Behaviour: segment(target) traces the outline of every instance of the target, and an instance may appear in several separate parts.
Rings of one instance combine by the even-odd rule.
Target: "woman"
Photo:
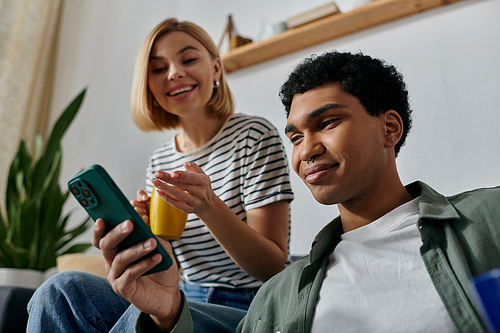
[[[154,184],[163,200],[190,214],[182,238],[171,242],[182,269],[182,288],[196,300],[208,301],[246,309],[258,286],[283,268],[286,263],[289,228],[289,201],[294,198],[290,188],[286,158],[277,130],[265,119],[235,114],[231,95],[224,78],[224,72],[215,45],[202,29],[191,23],[170,19],[159,24],[146,39],[138,55],[132,91],[132,113],[139,128],[145,131],[181,128],[181,132],[153,153],[147,170],[146,187],[149,192]],[[69,271],[57,274],[38,288],[29,304],[28,332],[84,332],[133,331],[137,317],[151,313],[167,315],[173,307],[169,296],[177,287],[178,267],[146,276],[141,275],[162,260],[158,255],[136,261],[156,246],[156,240],[152,239],[118,253],[118,244],[134,229],[130,220],[106,233],[104,221],[98,218],[94,225],[92,243],[101,250],[106,262],[107,279],[81,272]],[[140,190],[133,204],[147,222],[149,207],[147,192]],[[220,323],[233,328],[246,311],[231,309],[231,315]],[[174,185],[185,191],[173,190],[162,181]],[[160,240],[168,252],[172,253],[168,243]]]
[[[182,238],[171,243],[182,270],[181,287],[189,300],[216,303],[246,309],[261,283],[283,269],[288,256],[289,204],[293,197],[289,182],[286,156],[277,130],[265,119],[233,113],[234,105],[216,46],[205,31],[191,23],[168,19],[157,26],[145,40],[139,52],[135,69],[131,100],[133,119],[142,131],[161,131],[180,127],[180,133],[152,153],[147,169],[146,184],[147,192],[140,190],[133,204],[146,221],[149,214],[149,195],[155,185],[161,198],[175,207],[190,214]],[[184,191],[172,189],[171,184]]]

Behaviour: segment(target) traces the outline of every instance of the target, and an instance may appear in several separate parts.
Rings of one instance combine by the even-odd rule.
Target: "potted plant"
[[[0,213],[0,279],[9,284],[12,278],[2,277],[2,271],[15,272],[21,275],[16,278],[18,285],[35,288],[42,283],[48,270],[55,271],[57,257],[64,254],[84,252],[90,247],[90,243],[71,244],[73,240],[87,230],[90,226],[88,218],[72,229],[67,230],[67,224],[72,212],[63,215],[63,207],[69,195],[67,190],[63,191],[59,184],[59,179],[62,157],[60,141],[77,113],[83,100],[86,90],[85,88],[69,105],[61,115],[53,127],[45,147],[41,135],[37,134],[34,141],[33,155],[31,155],[24,140],[20,141],[18,150],[12,161],[8,175],[4,208]],[[22,282],[29,276],[36,277],[40,281],[31,282]]]

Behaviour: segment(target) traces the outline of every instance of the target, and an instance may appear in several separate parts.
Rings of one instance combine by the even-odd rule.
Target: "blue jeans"
[[[189,301],[193,301],[223,305],[244,310],[248,310],[250,304],[257,292],[259,288],[244,288],[234,289],[219,287],[205,287],[184,283],[182,280],[179,284],[180,289],[182,290]]]
[[[58,333],[77,332],[134,332],[135,324],[140,311],[123,298],[114,292],[106,279],[87,273],[76,271],[66,271],[55,275],[49,279],[36,290],[28,305],[29,318],[27,328],[27,333],[40,332]],[[229,307],[193,302],[188,302],[189,309],[193,320],[194,332],[200,333],[217,332],[234,332],[238,323],[247,312]]]

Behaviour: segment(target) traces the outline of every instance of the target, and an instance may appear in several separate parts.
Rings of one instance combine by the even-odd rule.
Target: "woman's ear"
[[[384,125],[384,144],[386,148],[394,147],[398,143],[402,136],[403,132],[403,122],[400,116],[396,111],[392,110],[388,110],[381,115]]]
[[[214,61],[214,70],[213,75],[214,73],[214,81],[216,81],[220,79],[222,72],[222,65],[221,61],[219,57],[217,57]]]

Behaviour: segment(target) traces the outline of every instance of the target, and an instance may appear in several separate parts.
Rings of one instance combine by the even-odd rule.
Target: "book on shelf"
[[[333,14],[341,13],[334,2],[330,2],[323,5],[291,17],[286,20],[288,28],[292,28],[314,21]]]

